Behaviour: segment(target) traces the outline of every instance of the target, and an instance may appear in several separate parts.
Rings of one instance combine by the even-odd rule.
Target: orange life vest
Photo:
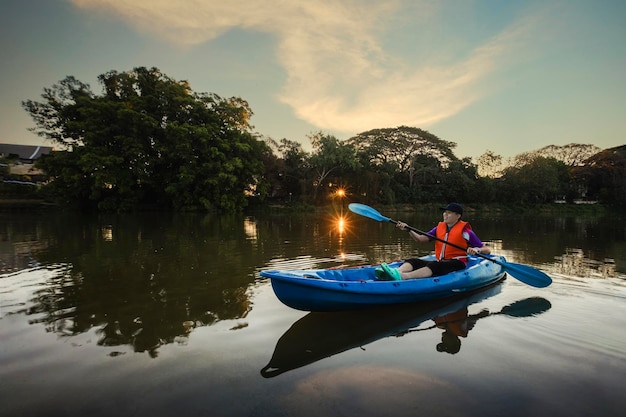
[[[463,236],[463,230],[471,230],[471,227],[469,223],[464,221],[458,221],[448,232],[446,222],[440,222],[437,227],[436,237],[444,240],[467,249],[468,243]],[[464,262],[467,262],[467,253],[466,251],[440,241],[436,241],[435,246],[435,252],[437,260],[448,259],[458,259]]]
[[[438,328],[445,329],[460,337],[467,337],[470,328],[468,325],[468,308],[464,308],[456,312],[448,314],[444,316],[435,318],[434,320]]]

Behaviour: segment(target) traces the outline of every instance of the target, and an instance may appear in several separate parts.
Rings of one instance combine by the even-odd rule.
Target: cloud
[[[482,97],[481,83],[504,63],[511,64],[516,58],[510,52],[518,50],[534,23],[531,19],[524,19],[496,34],[456,60],[437,61],[424,59],[419,66],[404,60],[402,56],[392,56],[385,47],[384,38],[400,22],[407,22],[407,6],[419,21],[425,34],[429,29],[423,16],[438,12],[425,2],[417,6],[410,0],[328,0],[323,2],[287,0],[192,0],[182,1],[160,0],[69,0],[84,10],[100,10],[115,14],[139,31],[154,34],[176,44],[191,46],[209,41],[234,28],[270,33],[277,39],[276,57],[285,70],[288,79],[276,98],[290,106],[298,117],[323,130],[354,133],[373,128],[403,125],[426,127],[455,114]]]

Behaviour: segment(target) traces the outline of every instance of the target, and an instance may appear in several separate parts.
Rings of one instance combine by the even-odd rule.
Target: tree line
[[[34,132],[52,141],[59,149],[38,159],[37,165],[50,178],[40,191],[43,196],[60,203],[89,209],[122,211],[148,207],[178,210],[238,210],[251,203],[325,204],[342,189],[354,200],[370,204],[406,204],[453,201],[469,203],[496,203],[532,204],[563,200],[587,199],[609,204],[622,204],[626,198],[626,146],[601,151],[592,145],[568,145],[564,147],[547,147],[537,152],[520,155],[505,163],[500,156],[487,152],[475,162],[470,158],[459,159],[453,152],[456,145],[419,128],[406,126],[369,130],[344,141],[321,131],[309,135],[312,151],[306,151],[300,142],[286,139],[276,140],[255,133],[250,122],[253,113],[247,101],[237,97],[223,98],[215,94],[194,92],[186,81],[173,80],[156,68],[139,67],[127,72],[110,71],[98,77],[103,93],[94,95],[89,86],[70,76],[43,91],[42,101],[25,100],[22,105],[35,121]]]

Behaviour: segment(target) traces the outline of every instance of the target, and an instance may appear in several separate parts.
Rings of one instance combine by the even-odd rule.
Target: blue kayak
[[[495,262],[506,263],[504,256],[491,256],[485,257],[470,257],[466,268],[443,276],[399,281],[385,281],[377,280],[374,272],[378,265],[371,265],[343,268],[296,270],[266,270],[259,272],[262,277],[270,278],[274,292],[280,301],[291,308],[306,311],[334,311],[359,309],[385,305],[411,303],[442,299],[485,287],[504,278],[505,274],[503,266]],[[391,268],[399,266],[400,262],[390,263]],[[434,260],[434,254],[421,259]]]

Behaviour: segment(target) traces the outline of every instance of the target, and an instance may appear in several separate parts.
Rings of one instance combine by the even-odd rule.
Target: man
[[[376,274],[379,279],[394,280],[424,278],[444,275],[451,272],[464,269],[467,263],[467,254],[490,254],[490,249],[484,245],[472,229],[469,223],[461,220],[463,209],[461,205],[456,203],[450,203],[446,206],[441,208],[443,212],[443,221],[433,228],[427,234],[460,247],[467,248],[463,250],[436,239],[435,248],[436,261],[425,261],[418,258],[406,259],[399,268],[391,268],[386,263],[381,264],[381,268],[376,270]],[[409,230],[410,237],[419,242],[428,242],[434,239],[426,235],[420,234],[407,228],[407,224],[399,221],[396,226],[402,230]]]

